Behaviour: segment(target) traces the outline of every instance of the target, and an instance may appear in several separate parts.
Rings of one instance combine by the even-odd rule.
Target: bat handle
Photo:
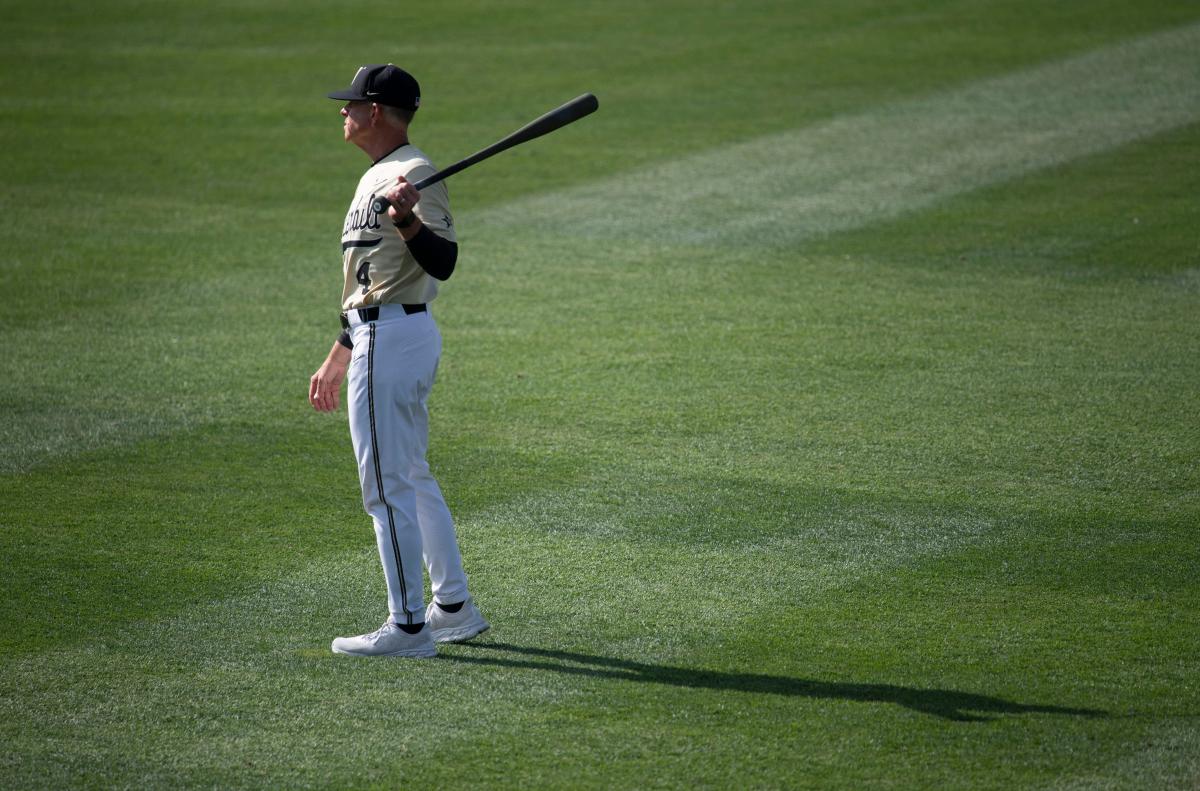
[[[442,180],[448,175],[449,168],[444,171],[439,171],[425,178],[413,183],[413,187],[419,191],[430,185]],[[372,202],[371,207],[375,213],[380,214],[386,212],[388,208],[392,206],[391,202],[384,196],[376,196]]]

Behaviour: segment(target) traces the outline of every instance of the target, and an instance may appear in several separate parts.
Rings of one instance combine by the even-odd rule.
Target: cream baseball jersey
[[[410,143],[390,153],[374,164],[362,177],[345,219],[342,242],[345,283],[342,300],[342,310],[389,303],[420,304],[431,302],[437,294],[437,282],[420,267],[386,213],[378,214],[370,207],[374,198],[386,192],[401,175],[412,184],[436,172],[426,155]],[[456,239],[445,181],[424,188],[414,211],[421,222],[441,237],[453,243]]]

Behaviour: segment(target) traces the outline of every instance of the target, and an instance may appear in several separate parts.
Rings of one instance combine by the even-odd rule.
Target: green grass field
[[[264,1],[5,3],[0,39],[0,239],[0,553],[0,787],[836,788],[1095,789],[1200,788],[1200,8],[1193,2],[899,0],[854,2],[446,3],[430,6]],[[386,615],[382,575],[358,489],[344,412],[319,416],[306,404],[307,383],[337,333],[342,215],[368,159],[342,141],[338,103],[322,98],[367,61],[410,67],[425,88],[413,140],[446,165],[585,90],[601,98],[597,115],[451,179],[462,257],[434,308],[446,342],[433,408],[431,461],[455,514],[473,590],[494,630],[429,662],[354,660],[329,653],[331,637],[375,629]]]

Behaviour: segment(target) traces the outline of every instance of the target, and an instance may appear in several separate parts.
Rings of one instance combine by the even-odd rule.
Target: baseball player
[[[411,184],[435,172],[427,156],[409,142],[407,131],[420,102],[420,86],[410,74],[392,64],[361,66],[347,89],[328,94],[330,98],[343,100],[344,138],[362,149],[374,163],[361,178],[346,216],[341,238],[345,284],[341,303],[343,332],[310,382],[309,399],[315,410],[327,412],[337,408],[341,382],[346,378],[349,422],[365,508],[373,521],[388,594],[389,618],[378,630],[358,636],[337,638],[331,643],[334,653],[368,656],[434,657],[436,642],[467,641],[489,628],[470,596],[451,515],[426,460],[428,429],[427,397],[433,385],[441,349],[441,336],[429,309],[440,282],[452,274],[458,256],[455,232],[444,181],[419,192]],[[422,559],[429,574],[434,601],[424,607]],[[384,215],[373,211],[372,202],[383,195],[392,203]]]

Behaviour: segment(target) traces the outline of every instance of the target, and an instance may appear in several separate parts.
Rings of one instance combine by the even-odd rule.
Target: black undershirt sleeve
[[[450,277],[455,268],[457,257],[457,243],[446,240],[423,224],[416,235],[406,243],[414,258],[424,271],[437,280],[444,281]]]
[[[342,331],[336,341],[347,349],[352,349],[353,345],[349,330],[347,329]]]

